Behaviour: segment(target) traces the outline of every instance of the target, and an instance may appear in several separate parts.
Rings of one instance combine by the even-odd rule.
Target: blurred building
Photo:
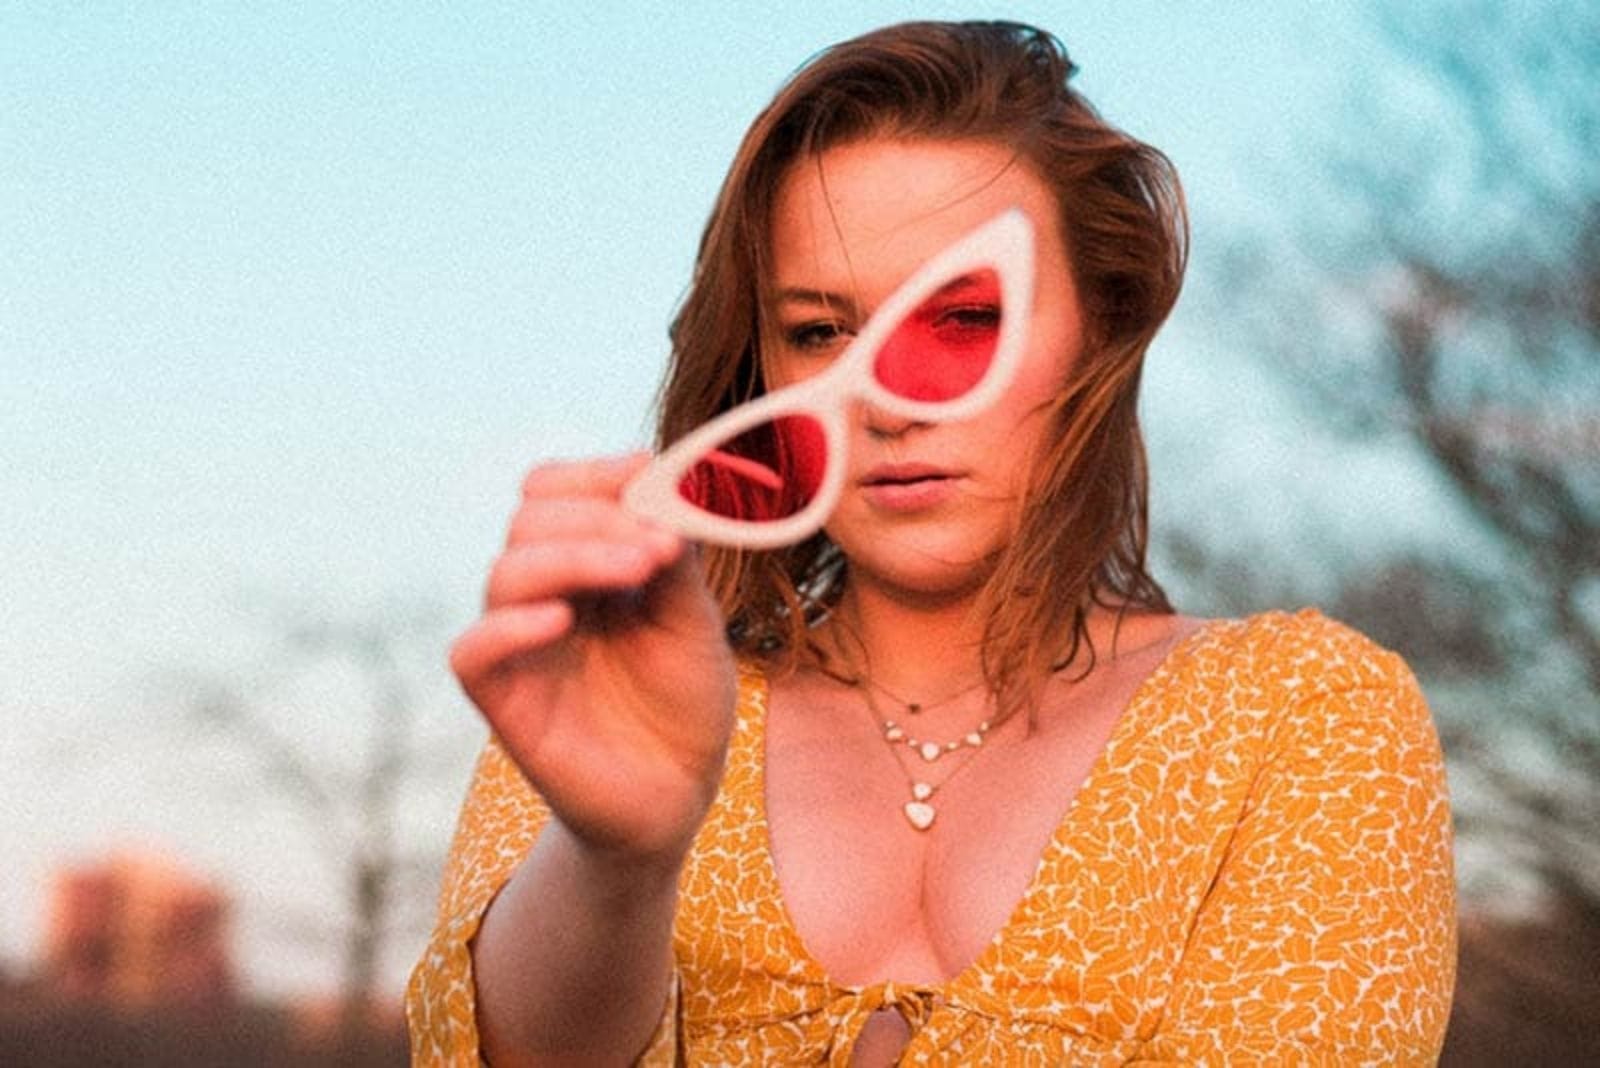
[[[129,853],[99,863],[69,868],[57,874],[51,893],[42,978],[60,996],[105,1002],[125,1007],[231,1004],[238,989],[229,941],[230,900],[220,888],[162,857]]]

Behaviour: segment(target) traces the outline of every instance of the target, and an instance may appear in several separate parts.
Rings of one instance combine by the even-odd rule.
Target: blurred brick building
[[[229,945],[229,898],[218,887],[161,857],[124,853],[103,862],[65,869],[56,876],[51,894],[41,977],[61,997],[100,1001],[128,1008],[186,1005],[199,1007],[233,1003],[237,990],[235,970]]]

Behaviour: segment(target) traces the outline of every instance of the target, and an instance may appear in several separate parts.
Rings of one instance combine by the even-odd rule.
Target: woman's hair
[[[1177,175],[1165,155],[1112,127],[1067,83],[1075,69],[1058,40],[1044,31],[1010,22],[911,23],[884,28],[824,50],[798,71],[752,124],[736,155],[702,237],[691,286],[671,328],[672,360],[660,399],[658,445],[665,446],[717,414],[762,392],[763,288],[770,283],[772,207],[787,169],[833,146],[872,138],[974,140],[1007,146],[1053,191],[1084,316],[1084,349],[1059,393],[1023,507],[981,597],[984,672],[1004,714],[1034,706],[1043,680],[1088,644],[1084,672],[1094,665],[1086,625],[1091,606],[1171,612],[1166,596],[1146,570],[1148,476],[1136,414],[1137,389],[1145,350],[1178,297],[1186,256],[1186,219]],[[736,649],[785,665],[824,657],[807,628],[836,601],[848,562],[823,533],[801,544],[763,553],[710,547],[704,561]]]

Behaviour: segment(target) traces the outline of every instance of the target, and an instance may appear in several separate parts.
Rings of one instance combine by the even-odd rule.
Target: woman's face
[[[780,184],[772,218],[771,335],[765,351],[766,373],[773,388],[799,381],[827,367],[879,304],[929,257],[1008,208],[1019,207],[1032,221],[1036,238],[1036,281],[1027,350],[1015,380],[997,403],[966,422],[927,424],[898,419],[862,404],[853,415],[845,495],[825,529],[850,560],[852,582],[871,581],[916,594],[935,595],[968,592],[983,582],[1010,533],[1031,468],[1048,428],[1049,407],[1082,347],[1082,316],[1061,234],[1058,210],[1049,188],[1006,147],[979,141],[873,139],[837,146],[789,168]]]

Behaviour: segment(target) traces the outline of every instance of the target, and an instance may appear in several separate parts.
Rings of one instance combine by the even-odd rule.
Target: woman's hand
[[[455,642],[450,665],[524,774],[568,832],[598,853],[628,861],[677,861],[687,849],[716,791],[734,716],[736,677],[722,617],[704,584],[697,559],[680,537],[625,513],[617,501],[622,487],[647,458],[635,455],[613,460],[543,465],[529,473],[504,551],[490,570],[484,615]]]

